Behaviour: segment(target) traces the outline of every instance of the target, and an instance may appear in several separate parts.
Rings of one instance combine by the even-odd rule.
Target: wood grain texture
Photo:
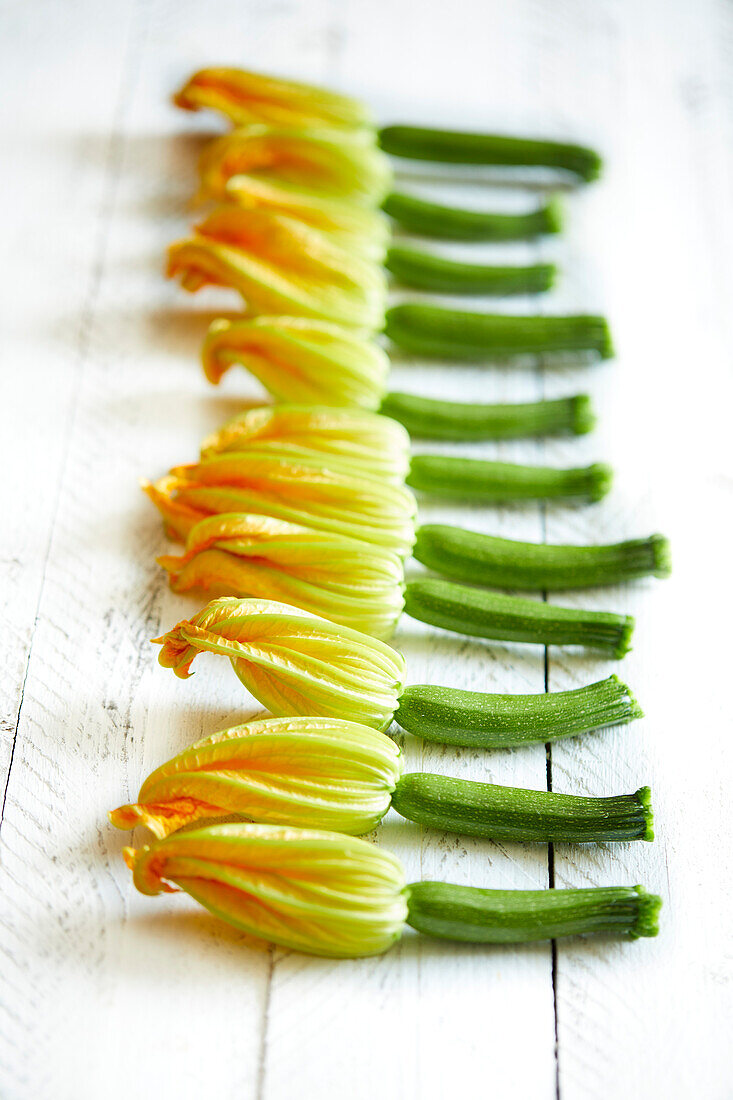
[[[723,546],[732,502],[727,450],[731,335],[729,311],[719,306],[731,294],[731,215],[720,188],[730,187],[730,101],[723,98],[732,23],[728,6],[641,4],[631,20],[625,5],[610,5],[584,29],[589,51],[580,57],[566,33],[582,19],[583,4],[561,3],[546,20],[545,125],[577,123],[589,113],[598,121],[599,141],[607,153],[608,171],[595,196],[579,203],[563,248],[568,277],[557,297],[558,309],[606,308],[615,329],[619,358],[597,372],[594,387],[604,412],[598,431],[572,450],[588,458],[602,452],[613,460],[617,484],[606,502],[580,512],[548,514],[547,541],[601,541],[663,530],[671,536],[675,572],[670,582],[641,581],[621,589],[563,596],[563,601],[585,607],[614,607],[638,618],[633,650],[623,663],[623,674],[638,690],[646,720],[608,735],[552,746],[552,781],[555,789],[592,793],[651,784],[656,815],[656,843],[555,851],[557,886],[643,882],[664,897],[660,937],[630,945],[569,943],[558,947],[557,985],[560,1095],[568,1100],[622,1098],[632,1092],[657,1096],[728,1096],[732,1087],[727,1043],[731,1022],[730,916],[718,890],[732,879],[727,832],[730,810],[724,777],[731,773],[731,747],[715,686],[724,679],[725,650],[715,568],[705,569],[703,546]],[[553,691],[582,683],[585,663],[564,652],[550,652],[549,686]],[[548,461],[563,461],[569,453],[565,444],[547,445]],[[582,104],[571,96],[578,84],[585,88]]]
[[[464,1088],[504,1098],[727,1097],[731,1084],[724,1039],[730,1031],[728,852],[724,779],[730,773],[729,720],[717,693],[726,680],[727,634],[719,549],[727,546],[731,258],[731,15],[722,0],[581,3],[577,0],[439,4],[336,2],[117,0],[104,6],[3,4],[2,72],[12,194],[1,215],[13,266],[2,301],[8,446],[0,598],[6,650],[0,765],[9,771],[0,846],[0,1080],[7,1100],[216,1095],[239,1100],[438,1099]],[[644,723],[553,747],[549,772],[543,747],[487,755],[402,739],[409,767],[540,788],[610,794],[652,782],[658,819],[656,844],[556,849],[552,866],[557,886],[643,882],[666,897],[658,941],[480,949],[445,945],[410,934],[382,959],[337,963],[257,948],[180,897],[148,899],[136,894],[119,855],[127,837],[106,826],[106,810],[131,796],[149,770],[195,739],[257,712],[223,661],[201,657],[197,676],[183,684],[158,667],[148,639],[199,605],[169,593],[153,559],[167,544],[136,481],[194,457],[199,439],[259,391],[234,371],[217,392],[206,387],[196,359],[207,320],[238,305],[236,297],[214,289],[190,298],[162,278],[164,246],[187,228],[196,154],[217,121],[174,112],[167,96],[190,71],[207,63],[243,64],[342,87],[369,100],[384,121],[423,121],[573,137],[597,143],[609,156],[605,181],[569,198],[568,238],[530,247],[435,247],[447,255],[523,262],[540,256],[560,260],[562,287],[542,302],[501,302],[502,309],[605,310],[620,346],[617,361],[587,370],[496,370],[395,359],[394,388],[471,400],[517,400],[588,390],[603,414],[598,433],[578,442],[467,446],[463,452],[557,465],[609,459],[619,472],[612,498],[590,509],[460,508],[420,500],[420,516],[519,538],[596,542],[667,529],[674,539],[676,576],[668,583],[553,597],[559,602],[630,611],[639,617],[636,646],[621,668],[648,710]],[[410,681],[522,692],[564,688],[599,678],[611,665],[564,651],[472,642],[402,619],[396,642],[407,657]],[[548,849],[459,838],[406,824],[391,813],[374,838],[403,857],[409,876],[497,886],[546,886]],[[488,182],[435,182],[440,173],[402,169],[404,186],[458,203],[515,208],[537,197]],[[701,531],[717,550],[709,567],[701,564]]]

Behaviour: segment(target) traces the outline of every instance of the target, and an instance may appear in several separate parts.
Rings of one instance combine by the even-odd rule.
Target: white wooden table
[[[15,3],[0,4],[3,120],[2,295],[4,477],[0,599],[4,662],[0,763],[7,774],[2,823],[0,1093],[5,1100],[235,1097],[239,1100],[437,1100],[454,1095],[577,1099],[731,1097],[730,838],[730,555],[731,138],[733,11],[723,0],[515,0],[511,2],[383,0],[134,0]],[[587,140],[608,158],[603,181],[568,198],[569,228],[562,240],[471,254],[556,259],[565,273],[559,290],[540,302],[501,303],[501,308],[608,312],[619,350],[616,361],[586,369],[505,371],[400,362],[394,387],[490,401],[588,390],[602,413],[597,432],[579,441],[474,447],[476,453],[561,465],[609,459],[618,473],[611,497],[590,508],[459,509],[421,503],[421,514],[516,537],[578,542],[611,540],[663,530],[673,538],[675,576],[558,600],[637,614],[636,647],[620,668],[648,711],[644,722],[562,744],[496,754],[448,750],[404,738],[409,766],[527,786],[601,794],[653,786],[658,838],[653,845],[535,848],[459,839],[388,819],[379,838],[404,858],[410,876],[507,887],[642,883],[665,896],[660,937],[635,943],[573,941],[515,949],[463,948],[412,936],[381,959],[335,963],[251,946],[182,897],[147,899],[135,894],[119,852],[129,839],[106,825],[106,811],[134,794],[147,772],[194,739],[255,713],[224,661],[201,659],[199,674],[185,685],[158,667],[148,640],[198,605],[170,595],[154,559],[166,544],[136,481],[194,457],[198,440],[257,391],[236,371],[218,392],[206,387],[196,360],[205,321],[235,301],[221,291],[188,298],[162,278],[163,248],[186,227],[196,151],[216,120],[174,112],[168,96],[193,68],[236,63],[330,84],[369,99],[384,122],[413,120]],[[568,653],[466,641],[404,620],[398,636],[413,680],[506,691],[557,690],[606,676],[613,665]],[[491,206],[512,201],[499,189],[452,187],[442,193]]]

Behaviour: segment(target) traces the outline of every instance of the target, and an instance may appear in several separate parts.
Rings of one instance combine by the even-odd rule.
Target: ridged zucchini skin
[[[390,392],[384,397],[379,412],[400,422],[414,438],[464,441],[469,440],[496,440],[584,434],[592,430],[595,420],[590,398],[585,394],[537,402],[485,404],[448,401],[399,392]]]
[[[493,749],[509,748],[527,744],[551,742],[613,725],[628,723],[643,716],[643,711],[630,689],[616,675],[571,691],[520,695],[485,693],[432,685],[409,685],[402,693],[395,719],[400,727],[425,740],[474,748]]]
[[[570,546],[527,543],[500,538],[446,525],[424,525],[418,529],[412,555],[428,568],[452,579],[500,588],[550,591],[612,585],[651,575],[661,578],[668,576],[671,569],[668,539],[659,534],[615,544],[591,546]]]
[[[382,209],[405,229],[415,234],[431,238],[458,241],[489,242],[502,242],[533,239],[543,235],[561,233],[564,223],[564,214],[560,198],[554,195],[546,205],[525,213],[509,214],[462,209],[430,202],[403,193],[391,193],[384,202]]]
[[[599,798],[553,792],[505,787],[427,773],[408,773],[400,778],[392,795],[392,807],[406,819],[445,831],[498,840],[538,842],[571,842],[580,843],[610,841],[652,840],[654,835],[649,787],[643,787],[633,794]]]
[[[578,645],[593,649],[620,660],[629,650],[635,621],[632,617],[609,612],[588,611],[561,607],[535,600],[470,587],[443,580],[427,578],[407,583],[405,590],[405,613],[420,621],[458,633],[495,640],[547,645]]]
[[[380,130],[378,136],[379,144],[383,151],[399,157],[437,162],[480,165],[544,167],[572,173],[587,183],[599,177],[603,162],[596,151],[586,146],[567,142],[403,125],[391,125]]]
[[[603,498],[610,491],[612,480],[612,469],[607,465],[600,462],[587,467],[560,469],[542,466],[528,466],[488,460],[439,455],[413,455],[405,484],[415,490],[455,500],[502,502],[555,499],[594,502]]]
[[[506,361],[531,355],[591,355],[605,360],[614,354],[609,328],[605,318],[595,315],[546,316],[475,313],[416,303],[405,303],[388,309],[385,316],[385,333],[395,345],[411,353],[423,356],[472,361]]]
[[[537,294],[549,290],[554,284],[558,269],[552,264],[538,264],[526,266],[500,266],[458,262],[410,248],[394,246],[388,250],[385,260],[385,266],[402,285],[412,288],[449,294],[468,295],[474,294],[499,296]]]
[[[406,890],[408,909],[407,923],[418,931],[438,938],[469,943],[517,943],[559,938],[579,934],[614,934],[633,939],[656,936],[658,932],[658,915],[662,904],[661,897],[648,893],[641,887],[600,887],[584,889],[490,890],[429,881],[409,885]]]

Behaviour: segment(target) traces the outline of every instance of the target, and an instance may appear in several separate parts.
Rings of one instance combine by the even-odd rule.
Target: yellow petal
[[[168,276],[180,278],[183,288],[193,292],[208,284],[230,287],[240,293],[253,313],[289,313],[328,320],[373,331],[383,328],[386,302],[386,278],[380,265],[349,254],[328,239],[325,234],[291,218],[264,210],[244,210],[231,205],[218,208],[197,226],[194,237],[174,243],[168,250]]]
[[[325,197],[305,188],[279,181],[264,180],[245,173],[229,177],[224,186],[225,197],[245,209],[264,209],[299,220],[327,234],[330,239],[341,247],[364,258],[381,264],[384,260],[391,234],[390,226],[386,215],[353,201]]]
[[[162,515],[166,532],[171,539],[184,540],[189,532],[207,513],[196,509],[176,499],[175,494],[179,479],[167,476],[152,483],[143,479],[140,486]]]
[[[235,321],[217,320],[210,326],[202,351],[204,369],[208,380],[216,385],[231,366],[238,364],[250,371],[277,400],[299,403],[320,403],[332,406],[359,406],[369,409],[376,409],[382,401],[390,365],[386,353],[374,343],[342,326],[303,318],[261,316],[251,320]]]
[[[241,453],[275,447],[288,447],[292,455],[314,453],[350,461],[359,473],[403,482],[409,470],[410,450],[410,437],[402,426],[390,418],[359,409],[334,408],[320,405],[283,404],[249,409],[235,417],[204,441],[201,452],[202,458],[211,457],[214,453],[233,452]]]
[[[258,599],[222,598],[211,602],[190,620],[184,620],[155,642],[162,645],[159,662],[183,679],[190,675],[190,666],[198,652],[207,651],[227,656],[241,682],[270,712],[278,716],[307,715],[338,717],[384,730],[391,722],[403,684],[404,658],[380,640],[284,604]]]
[[[109,817],[118,828],[131,828],[143,823],[159,838],[203,818],[239,815],[260,823],[290,825],[358,834],[374,829],[389,807],[392,793],[403,771],[398,747],[387,736],[365,726],[332,718],[297,717],[262,720],[235,727],[201,740],[153,772],[143,784],[135,804],[117,808]]]
[[[174,494],[176,505],[198,513],[199,518],[220,512],[252,512],[374,543],[403,555],[409,551],[414,541],[415,498],[407,488],[373,477],[356,475],[352,464],[331,456],[326,460],[320,455],[291,455],[252,449],[244,455],[226,452],[193,464],[174,468],[165,485],[165,493]]]
[[[197,71],[174,97],[175,105],[187,110],[213,109],[220,112],[237,125],[253,122],[262,122],[290,126],[309,126],[322,124],[349,129],[371,126],[371,113],[359,100],[314,85],[291,81],[265,74],[233,68],[213,67]]]
[[[147,827],[159,840],[180,828],[202,818],[213,818],[222,815],[218,805],[205,803],[196,797],[182,797],[177,799],[168,799],[156,804],[152,801],[121,806],[108,814],[111,823],[117,828],[130,830],[140,826]]]
[[[388,159],[376,146],[373,135],[327,129],[292,129],[260,125],[253,125],[232,131],[206,146],[199,162],[200,197],[204,199],[228,200],[228,181],[235,176],[246,175],[255,180],[279,187],[294,187],[320,198],[354,202],[373,208],[381,204],[391,188],[392,172]]]
[[[180,557],[165,556],[157,560],[168,572],[171,586],[177,593],[199,588],[211,596],[250,596],[284,602],[380,638],[391,637],[403,606],[402,563],[398,556],[389,550],[355,539],[252,514],[221,514],[199,522],[189,533],[185,554]]]
[[[127,849],[125,855],[138,891],[150,895],[181,888],[217,916],[248,933],[291,949],[332,957],[353,957],[384,952],[398,939],[407,914],[402,867],[392,854],[362,840],[334,833],[275,826],[229,824],[177,834],[138,851]]]

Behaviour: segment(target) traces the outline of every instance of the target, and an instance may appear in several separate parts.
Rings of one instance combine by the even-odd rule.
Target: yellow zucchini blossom
[[[124,830],[144,824],[159,840],[182,827],[207,818],[239,815],[259,823],[325,829],[357,835],[373,830],[390,807],[391,796],[403,771],[400,751],[389,737],[363,725],[333,718],[295,717],[266,719],[237,726],[202,739],[154,771],[143,783],[136,803],[119,807],[108,815],[113,825]]]
[[[234,513],[211,516],[195,525],[188,535],[183,556],[164,555],[157,560],[168,572],[171,588],[179,593],[194,589],[206,592],[210,596],[251,596],[284,602],[380,638],[391,637],[403,606],[403,562],[394,552],[359,540],[290,523],[261,515]]]
[[[391,233],[388,218],[379,211],[353,201],[326,197],[312,191],[282,182],[263,180],[247,174],[231,176],[226,183],[223,197],[245,209],[265,209],[300,220],[313,228],[325,232],[334,243],[351,252],[379,263],[384,261]]]
[[[372,118],[368,108],[358,100],[321,87],[279,78],[256,72],[224,67],[209,67],[194,73],[174,97],[174,102],[178,107],[191,111],[206,109],[217,110],[237,126],[251,122],[260,122],[291,126],[325,125],[348,129],[372,126]]]
[[[299,403],[320,403],[333,406],[356,406],[377,410],[383,398],[390,366],[389,359],[382,348],[345,327],[321,321],[283,316],[261,316],[251,320],[216,320],[210,326],[201,352],[206,378],[215,385],[234,364],[244,366],[276,400]]]
[[[190,666],[199,652],[208,651],[228,657],[238,678],[257,700],[275,716],[306,715],[343,718],[383,730],[390,724],[402,689],[405,665],[403,656],[382,641],[285,604],[259,599],[220,598],[211,602],[190,620],[184,620],[154,642],[163,646],[158,661],[184,679],[190,675]]]
[[[287,313],[333,321],[369,330],[380,330],[384,324],[387,287],[385,274],[380,265],[349,254],[330,240],[325,234],[294,219],[265,210],[243,210],[231,204],[217,208],[195,228],[194,236],[171,245],[168,251],[167,276],[179,278],[184,289],[193,292],[208,284],[229,287],[239,292],[252,313]]]
[[[388,158],[377,148],[372,135],[328,129],[296,129],[253,124],[233,131],[208,144],[199,159],[199,199],[229,200],[228,183],[235,177],[248,176],[253,180],[278,187],[295,188],[305,192],[304,199],[311,197],[353,202],[372,208],[380,206],[392,186],[392,172]]]
[[[272,448],[264,451],[253,449],[242,455],[224,452],[190,465],[174,468],[168,476],[153,484],[143,483],[143,487],[161,512],[168,530],[180,538],[185,537],[195,523],[209,515],[233,512],[246,512],[271,516],[289,522],[364,540],[406,556],[414,542],[415,498],[407,488],[376,477],[356,474],[353,463],[333,456],[277,454]]]
[[[327,458],[333,456],[351,463],[362,474],[403,482],[409,470],[410,438],[404,427],[390,418],[359,409],[297,404],[281,404],[256,407],[242,412],[204,440],[200,456],[205,459],[217,453],[244,453],[277,448],[278,453],[288,453],[294,456],[320,454]]]
[[[219,918],[256,937],[295,950],[330,957],[355,957],[384,953],[400,936],[407,913],[404,873],[396,856],[364,840],[335,833],[271,825],[221,824],[174,835],[139,850],[126,848],[123,853],[137,889],[146,895],[183,890]]]

